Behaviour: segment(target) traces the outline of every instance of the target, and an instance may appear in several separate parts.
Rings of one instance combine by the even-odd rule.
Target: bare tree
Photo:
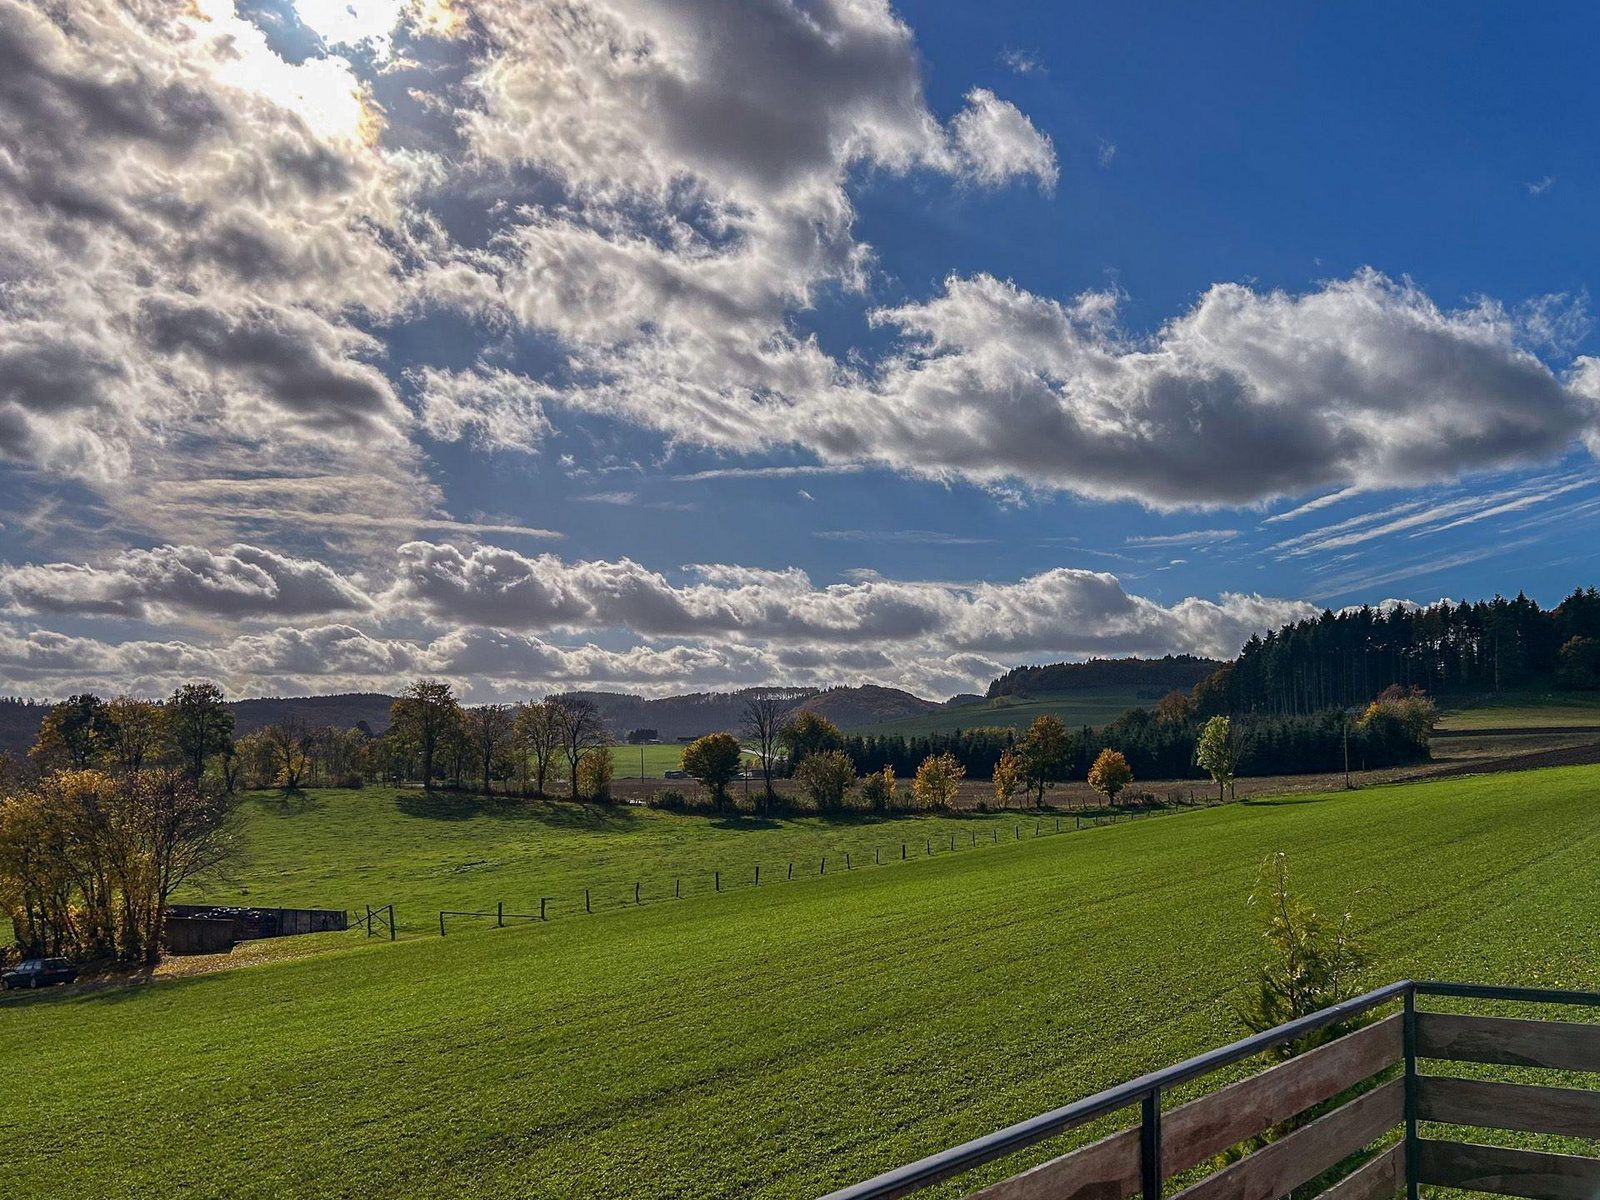
[[[611,739],[599,707],[586,697],[575,695],[551,697],[547,702],[556,708],[559,744],[569,767],[570,798],[579,799],[579,765],[585,753],[592,749],[608,746]]]
[[[760,756],[760,764],[764,785],[760,811],[766,811],[774,802],[775,794],[772,784],[773,765],[790,702],[768,691],[756,691],[747,696],[741,718],[741,728],[747,738],[755,742]]]
[[[534,767],[535,792],[544,796],[549,770],[561,746],[561,727],[560,712],[554,703],[545,701],[518,704],[515,718],[515,737],[517,750],[524,774],[524,791],[526,791],[526,767],[530,757]]]
[[[147,964],[157,961],[170,895],[188,880],[220,870],[237,850],[232,799],[219,790],[188,780],[180,771],[156,769],[128,777],[123,784],[125,813],[134,829],[138,868],[124,886],[124,901],[133,920],[142,922],[136,938]]]
[[[295,717],[264,727],[260,732],[271,766],[272,781],[280,788],[287,792],[300,790],[311,764],[309,746],[311,735],[304,722]]]
[[[479,770],[483,794],[489,794],[493,766],[509,746],[514,728],[514,721],[511,710],[505,705],[487,704],[466,709],[464,713],[464,728],[473,748]]]

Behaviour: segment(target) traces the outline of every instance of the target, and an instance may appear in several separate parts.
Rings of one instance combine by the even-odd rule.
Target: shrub
[[[860,795],[863,802],[874,812],[885,812],[892,806],[895,793],[895,779],[893,767],[886,765],[881,770],[869,773],[863,781],[860,788]]]
[[[1249,904],[1259,912],[1270,956],[1241,1006],[1240,1017],[1249,1028],[1259,1032],[1341,1002],[1357,994],[1360,974],[1365,965],[1365,955],[1352,930],[1352,916],[1347,912],[1334,921],[1323,916],[1290,887],[1287,856],[1280,852],[1264,859]],[[1278,1049],[1275,1053],[1286,1058],[1332,1039],[1362,1021],[1358,1020],[1327,1027]]]
[[[843,808],[846,794],[856,780],[854,765],[848,756],[837,749],[810,753],[800,763],[795,772],[795,778],[801,789],[815,804],[818,812],[824,814],[835,813]]]
[[[578,780],[579,798],[601,802],[610,800],[610,786],[613,775],[613,763],[609,747],[597,747],[584,751],[578,763]]]
[[[683,813],[699,812],[705,807],[677,789],[667,789],[647,796],[645,803],[648,808]]]

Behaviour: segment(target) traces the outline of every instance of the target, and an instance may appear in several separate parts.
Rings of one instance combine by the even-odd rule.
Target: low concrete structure
[[[348,914],[343,910],[328,910],[173,904],[169,909],[166,926],[166,944],[169,952],[175,954],[217,953],[229,950],[236,941],[332,931],[342,931],[348,928]]]

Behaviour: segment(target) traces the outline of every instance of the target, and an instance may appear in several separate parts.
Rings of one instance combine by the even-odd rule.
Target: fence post
[[[592,913],[590,889],[585,888],[584,892],[585,898],[585,909],[586,913]]]
[[[681,899],[681,877],[675,877],[674,882],[674,899]]]
[[[1161,1200],[1163,1179],[1162,1164],[1161,1093],[1159,1088],[1152,1088],[1142,1102],[1141,1137],[1141,1176],[1143,1200]]]
[[[931,855],[931,839],[925,839],[925,856]]]
[[[1020,840],[1020,824],[1015,824],[1014,827],[1015,840]]]
[[[446,936],[445,923],[445,914],[442,910],[439,915],[439,919],[440,933],[441,937]]]
[[[826,858],[824,855],[820,861],[819,875],[825,875],[826,871]]]
[[[714,887],[715,891],[720,893],[720,871],[714,871]]]
[[[996,845],[998,842],[998,831],[996,827],[992,829],[993,840]]]
[[[953,853],[955,849],[956,838],[955,835],[952,831],[950,838],[950,848]]]
[[[641,903],[640,894],[640,883],[636,880],[635,889],[635,901],[636,905]]]
[[[906,843],[902,842],[901,847],[902,852],[901,856],[903,862],[907,856],[906,849]]]
[[[878,847],[874,847],[874,861],[875,865],[881,865],[880,851]]]
[[[1041,828],[1041,822],[1036,820],[1035,837],[1040,836]]]
[[[497,927],[503,927],[503,901],[497,902]]]
[[[759,863],[756,863],[754,871],[754,885],[759,887],[760,869]]]
[[[1060,818],[1058,815],[1055,819],[1056,832],[1058,833],[1061,832],[1061,823]]]
[[[372,909],[369,903],[366,907],[366,936],[369,938],[373,936],[373,927],[372,929],[373,919]]]
[[[396,940],[396,921],[393,904],[388,906],[389,912],[390,939],[392,942]]]
[[[1075,815],[1074,820],[1074,829],[1081,829],[1081,817]]]
[[[540,897],[540,920],[543,921],[547,920],[546,911],[546,907],[547,897]]]
[[[787,876],[789,880],[793,879],[794,864],[791,860],[788,864],[788,869]]]
[[[1404,1073],[1405,1161],[1407,1194],[1408,1200],[1417,1200],[1419,1192],[1418,1176],[1420,1147],[1417,1137],[1417,1121],[1416,1022],[1415,989],[1409,986],[1404,995],[1403,1025]]]

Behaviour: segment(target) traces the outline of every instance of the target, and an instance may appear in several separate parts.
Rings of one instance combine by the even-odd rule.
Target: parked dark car
[[[37,988],[62,983],[70,984],[78,978],[77,968],[65,957],[25,959],[17,967],[0,975],[0,983],[6,990],[25,987]]]

